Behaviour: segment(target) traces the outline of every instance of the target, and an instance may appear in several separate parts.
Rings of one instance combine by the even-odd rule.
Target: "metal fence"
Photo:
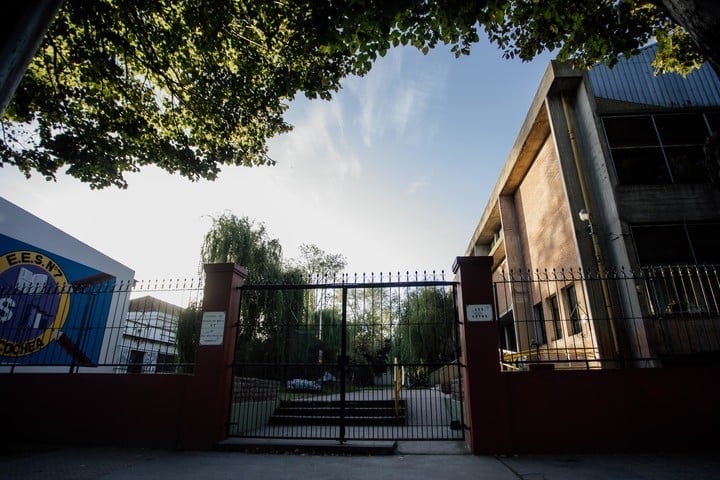
[[[12,285],[0,285],[0,373],[27,372],[62,373],[143,373],[192,372],[201,316],[202,284],[195,280],[181,280],[138,282],[119,282],[106,280],[48,288],[46,283],[33,282],[31,278],[22,278]]]
[[[262,438],[285,438],[355,440],[388,439],[461,439],[464,435],[458,340],[458,321],[455,302],[455,284],[433,274],[343,276],[331,279],[317,277],[295,280],[290,284],[259,284],[243,286],[229,432],[231,436]]]
[[[547,270],[498,272],[494,282],[503,369],[509,371],[525,370],[531,368],[587,369],[630,366],[658,366],[671,364],[716,361],[720,358],[720,270],[715,265],[699,266],[682,265],[644,267],[636,271],[618,270],[602,274],[577,270]]]

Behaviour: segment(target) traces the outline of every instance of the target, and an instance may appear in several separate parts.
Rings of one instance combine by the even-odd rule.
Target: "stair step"
[[[281,401],[279,405],[269,420],[269,425],[340,425],[341,402],[337,400],[315,400],[303,401],[298,400],[294,401]],[[396,416],[395,400],[352,400],[345,402],[344,419],[344,425],[369,426],[397,426],[405,424],[405,401],[401,399],[398,403],[399,410]]]
[[[280,402],[279,407],[291,407],[295,406],[315,408],[330,407],[334,407],[339,406],[340,402],[339,400],[312,400],[308,401],[300,400],[284,400]],[[359,407],[363,408],[386,407],[386,408],[390,407],[394,408],[395,402],[394,400],[347,400],[345,403],[346,407]],[[405,403],[405,400],[399,400],[398,404],[404,407]]]
[[[269,420],[269,425],[312,425],[335,426],[340,425],[340,416],[306,416],[280,415],[272,414]],[[401,426],[405,424],[405,416],[394,417],[382,416],[377,417],[363,416],[345,416],[344,425],[367,426]]]
[[[334,407],[312,408],[300,407],[280,407],[275,410],[275,414],[280,415],[293,416],[340,416],[340,407]],[[346,416],[365,416],[376,417],[385,416],[394,417],[396,413],[394,408],[361,408],[353,407],[344,409]],[[405,409],[400,407],[399,414],[404,414]]]

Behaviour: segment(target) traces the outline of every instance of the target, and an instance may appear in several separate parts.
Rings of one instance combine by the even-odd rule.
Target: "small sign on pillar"
[[[488,322],[494,320],[493,310],[491,304],[474,304],[466,306],[466,317],[467,321],[472,322]]]
[[[222,311],[216,312],[204,312],[202,319],[199,345],[222,345],[224,340],[224,335],[226,312]]]

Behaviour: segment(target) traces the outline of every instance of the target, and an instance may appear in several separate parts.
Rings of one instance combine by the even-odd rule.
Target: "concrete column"
[[[465,368],[463,382],[466,423],[469,427],[467,440],[470,450],[476,454],[489,454],[506,452],[510,450],[509,428],[510,422],[506,405],[505,390],[500,369],[499,347],[497,321],[493,298],[492,273],[492,257],[458,257],[453,268],[460,282],[458,297],[462,354],[461,360]],[[491,315],[478,317],[470,306],[489,305]]]
[[[499,195],[498,202],[504,236],[504,244],[508,270],[525,275],[528,271],[528,265],[526,261],[526,250],[523,246],[526,242],[525,231],[521,229],[515,202],[515,197],[510,195]],[[533,332],[527,330],[534,328],[534,323],[526,321],[518,322],[518,319],[533,319],[532,302],[532,283],[518,282],[505,286],[509,289],[502,295],[508,296],[509,304],[504,307],[513,311],[513,323],[518,351],[524,351],[531,348],[530,341],[538,336]],[[498,307],[502,311],[497,313],[502,315],[504,306],[500,301]]]
[[[247,271],[242,267],[229,263],[223,264],[208,264],[204,265],[206,277],[203,301],[203,316],[207,319],[207,314],[216,315],[220,312],[225,314],[224,332],[219,344],[204,344],[201,333],[201,342],[197,349],[194,374],[192,380],[188,385],[191,391],[187,392],[182,429],[178,447],[184,449],[210,449],[218,442],[227,438],[227,428],[230,411],[230,398],[233,386],[233,373],[232,366],[234,361],[237,324],[239,316],[240,289],[247,276]]]

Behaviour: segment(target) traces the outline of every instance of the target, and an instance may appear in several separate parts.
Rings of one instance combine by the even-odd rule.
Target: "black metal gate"
[[[435,276],[406,275],[402,279],[400,275],[349,277],[295,281],[290,284],[251,284],[241,287],[242,294],[229,428],[229,435],[235,437],[352,440],[456,440],[464,438],[461,371],[455,283]]]

